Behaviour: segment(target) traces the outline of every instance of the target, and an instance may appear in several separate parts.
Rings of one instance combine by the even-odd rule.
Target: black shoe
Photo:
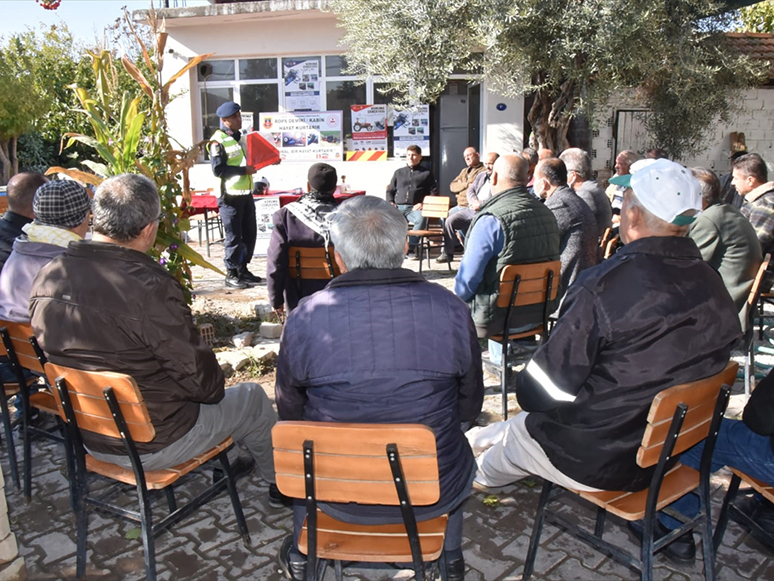
[[[465,564],[463,556],[462,557],[446,562],[446,577],[447,581],[464,581],[465,573]]]
[[[240,272],[239,276],[240,280],[248,284],[258,284],[264,281],[262,278],[252,273],[245,267],[238,272]]]
[[[225,281],[225,285],[230,288],[240,289],[244,289],[248,288],[248,284],[242,280],[237,270],[233,269],[228,269]]]
[[[442,253],[434,260],[438,263],[449,263],[453,261],[453,255],[452,257],[446,256],[448,255],[444,252],[440,252]]]
[[[275,483],[271,483],[269,486],[268,503],[270,507],[275,508],[279,508],[288,507],[292,506],[292,499],[281,493]]]
[[[736,499],[733,504],[735,508],[757,524],[763,531],[769,535],[774,536],[774,506],[766,500],[755,495]],[[774,550],[774,539],[770,538],[750,526],[741,518],[733,512],[730,512],[730,518],[739,524],[746,530],[750,532],[754,538],[769,549]]]
[[[693,533],[689,531],[676,539],[664,547],[660,552],[666,556],[671,561],[680,565],[694,565],[696,554],[696,545],[693,537]],[[642,521],[631,521],[627,523],[629,529],[641,543],[642,542],[643,528]],[[656,520],[654,535],[654,542],[672,532],[664,526],[660,521]]]
[[[290,553],[293,547],[293,540],[291,535],[288,535],[283,541],[278,554],[278,561],[284,575],[288,579],[292,581],[305,581],[306,575],[306,559],[302,562],[293,562],[290,558]]]
[[[232,474],[235,480],[237,480],[251,473],[255,466],[255,460],[251,457],[239,457],[231,466]],[[217,482],[225,477],[225,474],[222,468],[213,468],[213,483]]]

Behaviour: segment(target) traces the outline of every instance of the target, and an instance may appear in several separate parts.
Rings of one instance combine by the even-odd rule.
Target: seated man
[[[469,147],[464,150],[463,154],[466,165],[455,179],[450,183],[450,190],[456,197],[456,205],[450,212],[450,216],[468,206],[467,192],[469,188],[478,174],[484,171],[484,164],[481,162],[479,153],[474,147]]]
[[[463,257],[455,281],[454,292],[470,305],[478,337],[483,338],[502,332],[506,308],[497,307],[500,273],[506,265],[551,261],[559,259],[559,234],[556,220],[552,212],[526,190],[528,162],[519,155],[507,155],[498,158],[494,164],[491,179],[491,198],[483,204],[470,227]],[[543,305],[531,305],[519,308],[511,318],[512,329],[536,326],[542,319]],[[500,343],[489,342],[491,362],[498,363]]]
[[[40,173],[26,172],[12,176],[7,185],[6,198],[8,205],[8,209],[0,220],[0,271],[10,255],[15,239],[22,234],[22,227],[32,221],[34,217],[33,204],[34,195],[38,188],[49,180]]]
[[[559,157],[566,165],[568,176],[568,183],[582,200],[588,204],[597,219],[598,238],[602,236],[607,228],[612,227],[612,209],[610,201],[601,185],[593,178],[591,160],[587,152],[578,148],[571,148],[562,152]]]
[[[485,171],[478,172],[467,190],[465,195],[467,200],[465,206],[447,218],[444,222],[444,250],[435,260],[440,263],[452,262],[454,258],[454,250],[457,243],[457,231],[462,232],[465,237],[471,223],[482,203],[491,197],[490,177],[494,163],[500,155],[494,152],[487,155],[483,165]]]
[[[740,334],[737,312],[719,276],[702,258],[694,242],[685,236],[688,225],[701,208],[700,185],[687,169],[669,160],[660,160],[631,176],[631,187],[625,191],[621,217],[621,234],[626,246],[603,263],[584,271],[569,289],[553,332],[517,379],[517,399],[524,411],[511,419],[468,434],[475,450],[490,446],[478,459],[477,484],[496,488],[533,474],[574,490],[640,490],[648,486],[653,470],[637,467],[636,458],[653,398],[665,388],[715,375],[728,364],[731,347]]]
[[[336,202],[334,195],[338,178],[335,168],[325,163],[316,163],[311,166],[308,172],[307,183],[309,191],[296,202],[290,203],[276,212],[273,217],[273,227],[267,255],[267,288],[271,305],[281,317],[285,315],[285,305],[289,312],[296,307],[300,299],[324,288],[328,280],[302,279],[300,288],[289,269],[289,250],[290,246],[325,248],[330,245],[329,227],[332,216],[336,209]]]
[[[605,191],[612,207],[612,211],[614,215],[613,222],[617,225],[619,218],[620,210],[623,200],[623,194],[626,188],[623,186],[617,185],[612,181]],[[623,176],[629,174],[631,166],[636,162],[638,158],[636,153],[630,150],[624,150],[617,155],[615,159],[615,173],[613,177]]]
[[[434,505],[414,508],[420,521],[450,513],[445,548],[449,581],[464,579],[464,562],[462,554],[462,503],[469,494],[475,461],[459,424],[476,419],[483,403],[483,384],[480,351],[467,307],[445,289],[402,267],[407,227],[402,215],[386,202],[374,197],[360,197],[343,202],[331,228],[336,260],[343,274],[329,283],[327,288],[301,301],[288,318],[282,338],[276,377],[276,398],[280,419],[338,422],[395,423],[422,423],[433,429],[437,443],[441,499]],[[338,519],[351,522],[385,523],[402,522],[398,507],[323,504],[320,509]],[[280,551],[280,562],[291,579],[303,580],[307,562],[295,547],[305,515],[304,504],[296,504],[293,536],[286,539]]]
[[[422,203],[426,195],[437,195],[438,191],[436,180],[431,170],[421,167],[422,156],[421,147],[414,145],[409,145],[406,149],[406,166],[396,170],[387,189],[387,201],[396,206],[408,222],[412,223],[414,231],[426,228],[427,220],[422,217]],[[409,241],[409,258],[416,259],[417,255],[418,236],[410,236]]]
[[[561,283],[561,293],[565,292],[583,270],[597,264],[599,257],[596,219],[588,206],[567,184],[567,173],[565,165],[561,159],[554,158],[539,162],[535,171],[535,193],[539,198],[544,198],[546,207],[552,211],[557,221],[560,239]]]
[[[531,194],[535,195],[534,191],[535,169],[539,161],[540,161],[538,152],[529,146],[521,151],[521,155],[528,163],[528,176],[527,189]]]
[[[98,188],[93,201],[93,240],[72,242],[66,251],[43,267],[33,283],[30,302],[31,325],[50,362],[85,370],[112,371],[131,375],[137,381],[157,434],[151,442],[136,444],[146,471],[172,467],[201,454],[230,436],[248,451],[252,459],[237,461],[234,472],[246,474],[256,462],[263,478],[270,483],[269,505],[282,507],[282,499],[276,488],[270,431],[277,420],[270,401],[259,384],[244,382],[224,390],[224,375],[212,349],[200,338],[180,284],[146,252],[154,246],[160,214],[159,196],[152,181],[141,175],[127,174],[108,179]],[[131,467],[120,440],[84,432],[84,444],[96,459]]]
[[[747,475],[770,485],[774,485],[774,370],[757,385],[744,409],[742,421],[726,418],[722,420],[712,458],[711,471],[715,472],[725,466],[739,470]],[[757,494],[734,502],[738,508],[770,534],[774,534],[774,506]],[[664,551],[667,556],[679,562],[692,561],[695,555],[695,546],[692,533],[687,533],[666,546]],[[690,519],[698,514],[700,500],[692,493],[683,497],[670,506]],[[699,470],[703,447],[703,442],[681,455],[680,462],[695,469]],[[656,531],[658,538],[681,525],[676,519],[660,512],[660,524]],[[772,550],[771,542],[753,529],[753,536]],[[746,527],[745,522],[739,522]]]
[[[754,228],[741,212],[729,204],[721,202],[720,182],[712,170],[701,168],[692,168],[692,174],[701,182],[703,212],[691,226],[688,234],[698,246],[703,258],[719,273],[737,308],[743,332],[747,327],[748,318],[747,307],[747,298],[762,260],[762,252]]]
[[[768,181],[768,169],[764,160],[758,154],[750,153],[737,158],[733,163],[733,178],[732,182],[738,193],[744,197],[744,204],[741,209],[741,213],[749,220],[753,227],[760,243],[763,255],[770,253],[774,254],[774,181]],[[763,286],[764,291],[769,290],[774,282],[774,260],[769,266]]]
[[[42,267],[55,257],[65,252],[70,241],[82,240],[88,230],[91,200],[85,188],[73,181],[47,181],[37,191],[34,198],[33,207],[35,218],[33,222],[22,227],[23,234],[15,240],[11,254],[0,274],[0,319],[24,323],[29,322],[29,303],[32,281]]]

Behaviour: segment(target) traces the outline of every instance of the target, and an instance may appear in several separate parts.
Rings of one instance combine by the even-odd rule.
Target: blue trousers
[[[402,204],[397,205],[397,209],[403,214],[407,221],[413,224],[413,229],[418,230],[425,229],[427,225],[427,219],[423,218],[422,215],[421,210],[413,210],[413,205],[407,205]],[[410,252],[416,252],[416,248],[418,243],[418,237],[414,236],[409,236],[409,246]]]
[[[255,206],[252,195],[231,195],[225,194],[218,199],[219,214],[223,223],[225,234],[225,245],[224,262],[227,269],[241,269],[247,266],[252,259],[255,245],[257,232]]]
[[[714,472],[726,466],[737,469],[752,477],[767,483],[774,483],[774,454],[772,450],[769,437],[756,434],[740,420],[723,419],[720,427],[710,470]],[[699,499],[697,494],[691,493],[672,503],[670,507],[690,518],[694,517],[699,512]],[[700,443],[682,454],[680,458],[681,463],[698,470],[704,445]],[[678,528],[681,523],[661,512],[659,518],[668,529]]]

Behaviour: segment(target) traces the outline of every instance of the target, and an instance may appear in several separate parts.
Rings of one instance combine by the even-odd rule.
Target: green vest
[[[239,143],[231,136],[225,132],[219,129],[213,135],[211,139],[221,145],[224,149],[227,155],[227,166],[246,167],[246,158],[243,150]],[[232,195],[246,195],[252,193],[253,187],[253,179],[252,175],[238,175],[222,180],[221,193]]]
[[[481,206],[468,231],[472,232],[478,220],[485,214],[497,217],[504,232],[504,246],[500,254],[489,261],[485,268],[482,280],[469,304],[476,327],[489,329],[488,335],[501,333],[506,310],[496,306],[499,293],[499,279],[501,271],[506,265],[530,263],[558,260],[560,255],[560,238],[556,220],[552,212],[540,201],[528,192],[526,187],[519,186],[494,195]],[[519,307],[511,316],[510,328],[539,324],[542,317],[542,305]],[[555,309],[554,305],[549,308],[549,313]]]

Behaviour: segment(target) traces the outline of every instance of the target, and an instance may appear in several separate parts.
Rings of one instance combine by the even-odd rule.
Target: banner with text
[[[387,105],[381,104],[371,105],[351,105],[352,139],[354,151],[387,151],[387,130],[386,126],[387,112]]]
[[[408,145],[416,145],[421,148],[423,156],[430,156],[430,146],[429,105],[421,105],[410,110],[392,110],[394,157],[405,156]]]
[[[286,109],[292,111],[302,110],[315,111],[321,108],[320,84],[319,79],[319,59],[283,59],[283,69],[285,104]]]
[[[278,149],[282,160],[298,161],[343,160],[342,130],[343,116],[342,111],[325,111],[327,112],[265,113],[260,114],[259,125],[261,134]]]

